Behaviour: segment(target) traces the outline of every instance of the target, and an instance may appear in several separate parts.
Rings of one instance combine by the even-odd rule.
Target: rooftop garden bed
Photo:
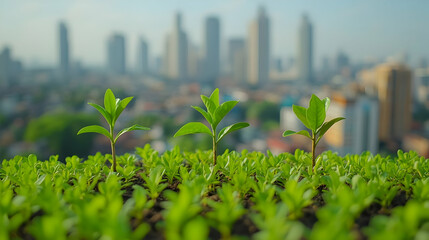
[[[219,155],[214,166],[212,151],[181,152],[177,147],[160,155],[148,145],[143,148],[137,148],[135,153],[116,156],[117,166],[116,172],[111,171],[112,155],[97,154],[86,159],[67,157],[64,163],[59,161],[56,155],[42,162],[34,155],[20,156],[1,162],[0,175],[0,239],[259,239],[429,239],[429,161],[413,152],[405,153],[400,150],[395,158],[366,153],[342,157],[330,152],[321,153],[313,170],[312,154],[298,150],[294,153],[284,153],[276,156],[268,152],[225,152]]]

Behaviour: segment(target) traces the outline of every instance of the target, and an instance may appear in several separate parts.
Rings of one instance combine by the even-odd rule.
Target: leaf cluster
[[[284,137],[296,134],[302,135],[312,140],[315,139],[315,145],[317,145],[325,133],[336,123],[346,118],[338,117],[331,120],[325,123],[326,113],[329,107],[330,103],[330,98],[319,99],[314,93],[311,97],[308,108],[296,105],[293,105],[293,111],[298,118],[303,124],[307,128],[312,132],[310,133],[309,131],[303,130],[297,132],[290,130],[285,131],[283,134]]]
[[[79,130],[78,135],[84,133],[98,133],[103,135],[107,137],[113,144],[117,142],[118,138],[125,133],[135,130],[149,130],[149,128],[136,124],[130,127],[121,130],[115,135],[113,132],[113,130],[117,120],[126,107],[133,98],[134,97],[128,97],[122,100],[116,97],[110,89],[107,89],[105,93],[104,100],[104,107],[94,103],[87,103],[96,109],[104,118],[110,127],[110,131],[103,127],[98,125],[93,125],[85,127]]]
[[[227,126],[220,130],[218,134],[216,134],[216,130],[219,124],[223,119],[234,107],[239,101],[228,101],[220,104],[219,99],[219,89],[216,88],[210,96],[201,95],[201,99],[206,107],[206,111],[200,107],[196,106],[191,106],[196,110],[206,119],[211,128],[210,130],[207,126],[200,122],[191,122],[186,124],[177,131],[174,137],[190,134],[199,133],[204,133],[209,135],[216,139],[214,143],[217,143],[224,138],[227,134],[249,126],[249,123],[241,122],[237,123]]]

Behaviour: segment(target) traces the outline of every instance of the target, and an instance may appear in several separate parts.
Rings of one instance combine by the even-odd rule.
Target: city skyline
[[[208,2],[204,4],[193,1],[181,2],[168,1],[162,4],[149,3],[126,4],[117,3],[103,4],[98,1],[87,3],[66,1],[61,3],[53,4],[21,3],[3,2],[0,11],[0,47],[9,46],[17,58],[30,65],[37,59],[41,65],[56,65],[57,54],[51,46],[57,44],[53,31],[55,25],[62,20],[68,25],[70,48],[70,57],[73,61],[80,60],[85,64],[102,66],[105,58],[103,43],[112,32],[122,31],[127,40],[127,62],[134,67],[136,59],[133,52],[137,52],[139,35],[145,36],[151,48],[152,57],[162,55],[165,44],[165,35],[172,30],[171,21],[174,13],[181,12],[184,18],[182,25],[191,42],[201,48],[204,43],[204,19],[211,14],[219,16],[221,28],[222,55],[225,59],[226,42],[232,37],[242,37],[247,35],[247,26],[260,5],[266,8],[272,25],[271,38],[272,56],[284,58],[297,57],[297,31],[301,14],[307,13],[314,26],[314,60],[316,67],[321,65],[322,56],[331,58],[341,51],[345,52],[353,60],[358,61],[371,57],[383,60],[388,56],[406,53],[411,57],[412,64],[429,55],[429,49],[424,46],[429,40],[429,35],[424,27],[429,18],[423,11],[429,7],[429,2],[417,1],[406,3],[398,1],[390,1],[388,6],[378,2],[361,1],[357,3],[343,3],[337,0],[327,4],[315,2],[308,4],[290,2],[286,3],[229,1]],[[100,14],[95,20],[91,14]],[[13,14],[20,11],[23,14]],[[33,46],[37,42],[37,49]],[[113,11],[114,15],[108,15]]]

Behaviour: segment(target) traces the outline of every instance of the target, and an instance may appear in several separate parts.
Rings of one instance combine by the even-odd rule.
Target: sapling
[[[177,131],[174,137],[190,134],[201,133],[209,134],[212,138],[213,144],[213,164],[216,165],[217,153],[217,145],[222,138],[228,134],[232,132],[249,126],[249,124],[245,122],[241,122],[230,125],[224,128],[217,133],[217,126],[221,121],[232,109],[239,101],[228,101],[221,104],[219,102],[219,89],[216,88],[212,93],[210,97],[204,96],[206,95],[201,95],[201,98],[207,110],[207,111],[197,106],[191,106],[195,109],[202,114],[209,124],[211,128],[211,130],[205,125],[200,122],[191,122],[186,124]]]
[[[309,131],[303,130],[297,132],[290,130],[286,130],[283,134],[284,137],[296,134],[302,135],[308,138],[312,141],[312,166],[314,169],[316,161],[315,150],[317,145],[325,133],[336,123],[346,118],[338,117],[331,120],[325,123],[326,113],[328,108],[330,104],[330,99],[327,97],[322,100],[320,100],[314,93],[311,97],[308,108],[303,107],[301,106],[293,105],[293,111],[298,118],[303,124],[306,127],[311,131],[311,136]]]
[[[152,168],[147,177],[145,173],[140,173],[140,175],[143,179],[145,181],[144,185],[149,191],[149,196],[150,196],[152,200],[157,200],[156,199],[159,195],[168,185],[167,183],[162,183],[164,179],[163,178],[165,171],[162,166],[158,166],[154,168]]]
[[[105,93],[104,100],[104,108],[94,103],[87,103],[99,111],[105,119],[109,126],[109,130],[101,126],[97,125],[93,125],[85,127],[79,130],[78,135],[84,133],[99,133],[106,136],[110,140],[111,146],[113,164],[112,165],[112,171],[116,173],[116,158],[115,145],[119,137],[125,133],[135,130],[147,130],[151,129],[140,125],[136,124],[130,127],[120,130],[115,136],[114,130],[115,124],[118,118],[123,111],[126,107],[133,97],[128,97],[122,100],[116,98],[111,90],[107,89]]]

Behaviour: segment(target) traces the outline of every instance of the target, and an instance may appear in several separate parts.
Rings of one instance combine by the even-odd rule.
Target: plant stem
[[[216,138],[217,137],[213,136],[213,163],[214,167],[216,165],[217,155],[217,147]]]
[[[312,167],[314,170],[315,164],[315,155],[316,141],[316,137],[313,131],[312,144]]]
[[[113,172],[116,172],[116,158],[115,147],[115,143],[111,142],[112,157],[113,161],[112,168]]]
[[[111,142],[112,158],[113,161],[112,166],[112,171],[115,172],[116,172],[116,156],[115,147],[115,143],[113,139],[114,139],[114,125],[112,125],[114,124],[110,125],[110,136],[112,137]]]

